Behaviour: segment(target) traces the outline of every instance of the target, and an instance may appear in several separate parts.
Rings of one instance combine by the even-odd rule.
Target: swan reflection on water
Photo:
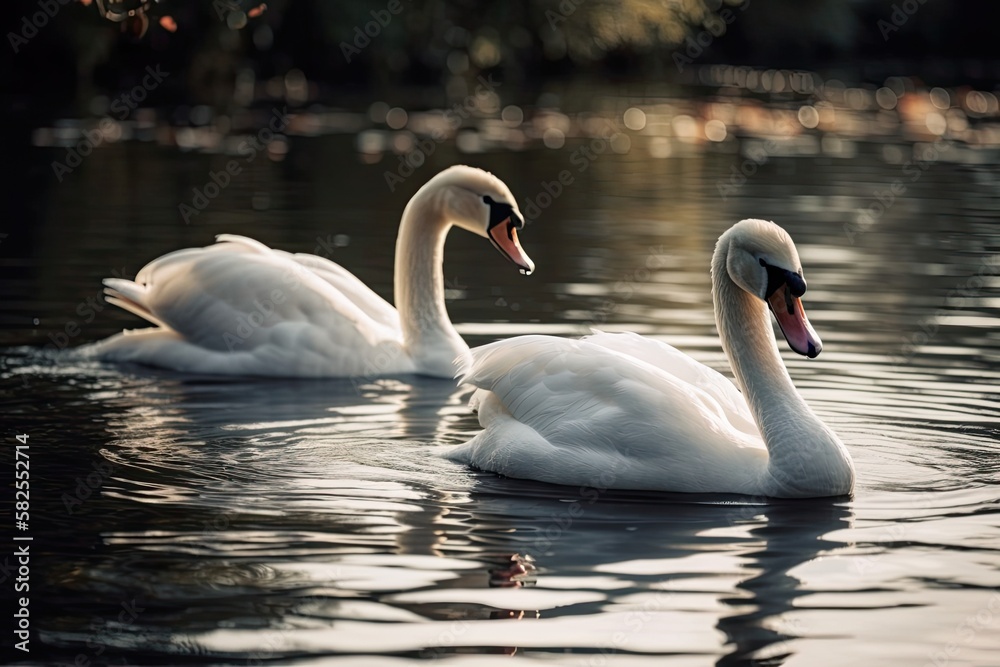
[[[830,501],[774,502],[750,497],[655,494],[555,486],[472,472],[436,457],[435,446],[460,442],[477,425],[464,408],[467,395],[449,383],[424,379],[398,380],[355,388],[350,382],[236,383],[178,377],[166,372],[138,371],[88,387],[88,396],[101,405],[112,437],[100,454],[117,466],[94,508],[119,508],[114,523],[95,521],[98,557],[65,564],[62,585],[109,601],[137,597],[143,606],[175,609],[166,617],[149,614],[114,636],[116,651],[157,651],[167,655],[198,653],[228,658],[383,652],[416,658],[485,650],[500,653],[573,650],[599,655],[729,652],[718,664],[736,664],[763,656],[774,661],[795,650],[795,636],[819,634],[819,629],[784,619],[812,591],[795,577],[795,569],[845,546],[824,536],[852,526],[852,510]],[[69,648],[78,646],[88,619],[68,617],[46,639]],[[112,382],[124,383],[126,391],[105,391]]]

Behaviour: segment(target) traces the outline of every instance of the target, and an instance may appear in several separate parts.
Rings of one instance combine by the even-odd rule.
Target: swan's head
[[[736,224],[720,237],[720,246],[728,238],[728,251],[726,259],[726,268],[732,280],[743,289],[765,301],[776,319],[790,347],[798,353],[813,359],[822,351],[822,343],[806,317],[800,298],[807,288],[796,248],[787,232],[773,222],[751,219],[747,219]]]
[[[442,201],[444,215],[455,225],[489,239],[494,246],[526,275],[533,272],[535,265],[522,248],[518,239],[517,230],[524,227],[524,219],[510,190],[500,179],[488,172],[472,167],[458,165],[442,171],[424,186],[430,191],[439,191],[445,195]]]

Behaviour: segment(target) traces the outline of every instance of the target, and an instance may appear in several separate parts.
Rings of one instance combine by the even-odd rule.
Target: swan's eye
[[[765,298],[769,298],[779,287],[787,286],[790,293],[796,297],[800,297],[806,292],[806,284],[800,272],[794,272],[771,265],[761,259],[759,261],[762,267],[766,269],[768,279],[768,283],[765,289]]]
[[[519,229],[523,227],[523,221],[515,214],[512,205],[505,203],[497,202],[487,195],[483,197],[483,201],[489,206],[490,216],[487,229],[491,229],[498,224],[505,222],[511,222],[515,228]]]

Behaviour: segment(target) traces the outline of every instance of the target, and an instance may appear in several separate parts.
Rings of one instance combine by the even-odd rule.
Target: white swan
[[[843,443],[811,410],[796,391],[779,355],[765,303],[770,307],[792,349],[811,358],[820,353],[821,343],[804,314],[799,298],[806,289],[796,249],[787,233],[772,222],[745,219],[720,236],[712,261],[713,297],[721,342],[744,394],[723,376],[664,343],[629,334],[597,333],[579,340],[527,335],[476,348],[462,380],[479,388],[471,399],[484,429],[470,441],[445,452],[449,459],[508,476],[576,486],[686,492],[726,492],[777,497],[818,497],[850,494],[854,481],[853,463]]]
[[[523,227],[523,218],[508,187],[492,174],[466,166],[454,166],[436,175],[413,196],[403,212],[397,239],[395,263],[395,298],[399,312],[345,269],[322,257],[274,250],[249,238],[221,234],[213,246],[175,251],[148,263],[133,280],[104,279],[109,300],[158,326],[120,333],[96,344],[92,350],[100,359],[211,374],[296,377],[370,377],[411,373],[454,378],[456,358],[468,362],[469,349],[449,321],[445,307],[442,261],[446,234],[453,224],[487,238],[526,275],[535,267],[518,242],[516,230]]]

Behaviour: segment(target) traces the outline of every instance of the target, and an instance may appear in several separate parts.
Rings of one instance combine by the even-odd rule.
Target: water
[[[4,239],[3,360],[4,470],[13,470],[13,433],[31,436],[31,653],[13,655],[27,663],[401,665],[436,658],[463,665],[493,665],[516,653],[525,664],[564,665],[995,665],[1000,651],[1000,429],[1000,238],[997,166],[962,164],[962,155],[931,165],[914,180],[878,146],[858,144],[851,157],[774,157],[733,190],[724,189],[741,155],[706,153],[654,160],[637,140],[628,155],[603,154],[580,173],[564,151],[457,156],[446,146],[393,193],[384,186],[386,164],[357,165],[348,137],[294,141],[288,162],[253,164],[187,225],[176,209],[219,163],[138,143],[100,150],[62,184],[38,195],[42,224]],[[394,230],[407,197],[438,169],[460,160],[487,167],[503,178],[523,203],[569,168],[575,179],[520,237],[540,270],[526,279],[479,239],[456,229],[449,238],[446,261],[450,315],[472,345],[524,333],[582,334],[591,326],[661,337],[725,373],[709,299],[708,261],[717,235],[741,217],[774,218],[795,238],[810,286],[805,305],[826,349],[816,361],[782,353],[802,394],[846,442],[857,464],[858,484],[854,498],[795,502],[740,497],[634,493],[550,486],[473,472],[437,458],[435,448],[461,442],[478,429],[462,391],[443,381],[413,378],[382,381],[235,381],[79,361],[69,349],[137,322],[96,300],[101,278],[117,271],[131,276],[144,262],[174,248],[206,244],[220,231],[248,234],[279,248],[329,255],[389,297]],[[879,215],[876,195],[900,178],[908,190]]]

